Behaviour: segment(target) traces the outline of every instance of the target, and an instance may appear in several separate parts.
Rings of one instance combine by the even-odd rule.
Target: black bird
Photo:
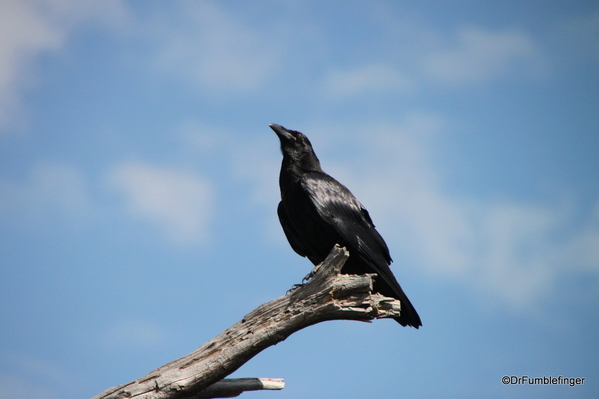
[[[277,124],[269,124],[280,139],[283,158],[279,181],[282,199],[278,206],[278,216],[289,243],[296,253],[309,259],[314,265],[320,264],[327,256],[335,244],[346,247],[350,255],[341,272],[348,274],[376,273],[378,277],[375,281],[374,290],[382,295],[399,299],[401,303],[401,316],[394,319],[403,326],[411,326],[417,328],[422,325],[419,316],[400,286],[389,266],[392,261],[387,245],[376,229],[367,211],[346,187],[324,172],[308,138],[300,132],[287,129]]]

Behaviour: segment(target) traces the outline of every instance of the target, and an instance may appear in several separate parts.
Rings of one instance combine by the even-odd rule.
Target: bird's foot
[[[310,273],[305,276],[302,280],[302,283],[305,283],[311,279],[316,275],[322,264],[323,263],[316,265],[311,271]]]
[[[306,284],[295,284],[287,291],[287,295],[288,294],[298,289],[299,288],[303,287]]]
[[[301,284],[294,284],[291,289],[290,289],[286,292],[288,293],[292,292],[299,288],[303,287],[306,283],[316,275],[321,266],[321,264],[319,264],[312,269],[310,273],[303,278]]]

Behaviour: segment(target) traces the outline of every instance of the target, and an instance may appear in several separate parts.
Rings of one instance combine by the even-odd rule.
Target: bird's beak
[[[284,140],[288,141],[296,139],[285,129],[285,128],[280,125],[276,124],[269,124],[269,126],[277,135],[280,139],[280,140]]]

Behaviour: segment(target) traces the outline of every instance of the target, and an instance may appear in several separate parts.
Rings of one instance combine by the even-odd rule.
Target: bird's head
[[[271,129],[276,133],[280,140],[282,154],[283,152],[284,159],[306,171],[316,170],[320,171],[320,164],[318,159],[314,152],[310,141],[303,133],[296,131],[287,129],[277,124],[270,124]]]

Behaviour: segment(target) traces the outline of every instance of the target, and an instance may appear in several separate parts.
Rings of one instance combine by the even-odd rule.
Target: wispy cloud
[[[499,298],[512,307],[524,311],[533,310],[552,292],[560,276],[576,274],[584,268],[599,276],[599,258],[595,249],[599,243],[594,219],[590,218],[587,223],[579,226],[571,238],[560,240],[554,238],[572,222],[574,212],[563,204],[547,204],[540,202],[509,200],[482,200],[475,197],[466,198],[455,198],[447,193],[431,177],[441,178],[429,165],[416,165],[409,173],[421,184],[415,187],[389,176],[396,193],[389,193],[390,198],[401,201],[392,207],[402,240],[408,251],[416,250],[416,256],[432,275],[452,277],[490,299]],[[406,191],[411,201],[404,201]]]
[[[264,88],[268,82],[281,82],[283,67],[294,72],[294,80],[310,80],[314,84],[301,87],[309,93],[336,100],[368,94],[386,94],[410,90],[428,82],[450,85],[486,82],[511,73],[546,70],[541,49],[532,36],[524,31],[515,29],[489,30],[479,27],[461,27],[447,34],[423,25],[411,25],[409,30],[384,31],[376,47],[384,50],[371,55],[368,64],[352,65],[351,60],[341,60],[337,63],[325,63],[314,73],[318,60],[296,62],[288,57],[296,48],[303,51],[324,47],[326,26],[311,27],[308,19],[300,27],[289,14],[277,24],[271,21],[259,25],[215,1],[183,2],[165,12],[155,12],[146,17],[132,13],[121,0],[90,3],[70,0],[57,2],[48,0],[36,2],[6,0],[0,7],[0,111],[0,126],[17,121],[15,117],[23,91],[35,85],[37,60],[40,54],[59,51],[64,48],[70,36],[83,24],[101,26],[115,32],[126,26],[132,35],[151,42],[146,65],[196,85],[216,99],[233,94],[251,95]],[[289,35],[282,26],[304,31],[302,36]]]
[[[34,3],[15,0],[7,0],[2,3],[0,17],[0,126],[16,122],[9,118],[18,110],[19,96],[22,89],[28,87],[31,83],[31,58],[40,53],[46,51],[55,50],[62,45],[64,38],[64,32],[51,24],[36,8]]]
[[[276,70],[280,65],[280,50],[273,39],[272,33],[247,25],[242,19],[237,19],[230,13],[225,12],[217,2],[203,1],[201,2],[186,2],[176,9],[176,17],[172,19],[164,18],[155,21],[148,26],[151,37],[159,33],[156,38],[159,43],[155,64],[158,68],[181,75],[203,88],[211,91],[212,95],[222,95],[232,93],[245,93],[259,88]]]
[[[529,79],[547,76],[550,66],[541,47],[532,35],[523,30],[506,28],[494,30],[472,26],[460,26],[446,33],[421,23],[416,25],[411,23],[402,29],[390,26],[381,37],[377,47],[380,50],[369,58],[370,64],[353,66],[349,63],[341,68],[332,63],[322,76],[320,93],[328,100],[338,100],[372,94],[382,96],[392,94],[413,94],[425,87],[433,86],[446,88],[469,87],[488,84],[510,78]]]
[[[119,0],[113,0],[102,2],[54,1],[50,0],[34,1],[4,0],[0,5],[0,127],[16,126],[24,121],[18,116],[22,111],[21,97],[23,92],[33,87],[37,81],[36,66],[39,55],[58,51],[63,48],[70,33],[83,22],[88,22],[117,26],[126,16],[125,8]]]
[[[373,93],[386,93],[394,91],[402,91],[409,90],[412,86],[409,77],[390,65],[380,64],[372,64],[360,68],[341,70],[331,70],[325,78],[323,85],[323,92],[326,97],[342,98]]]
[[[85,214],[89,216],[93,214],[87,181],[82,171],[71,165],[63,163],[39,162],[31,167],[30,174],[24,179],[20,180],[4,178],[0,180],[0,212],[10,217],[17,217],[24,222],[38,221],[55,214],[77,216]]]
[[[126,162],[114,167],[107,175],[108,186],[121,193],[125,199],[127,211],[132,217],[149,221],[162,230],[169,239],[177,243],[186,244],[204,241],[209,238],[208,227],[214,207],[214,191],[211,183],[204,178],[190,172],[138,162]]]
[[[426,76],[446,84],[456,84],[472,82],[477,83],[483,82],[515,72],[528,71],[537,73],[544,70],[540,48],[531,36],[522,31],[512,29],[495,31],[488,30],[476,27],[462,27],[452,36],[448,39],[440,40],[439,48],[429,48],[422,62],[422,71]]]

